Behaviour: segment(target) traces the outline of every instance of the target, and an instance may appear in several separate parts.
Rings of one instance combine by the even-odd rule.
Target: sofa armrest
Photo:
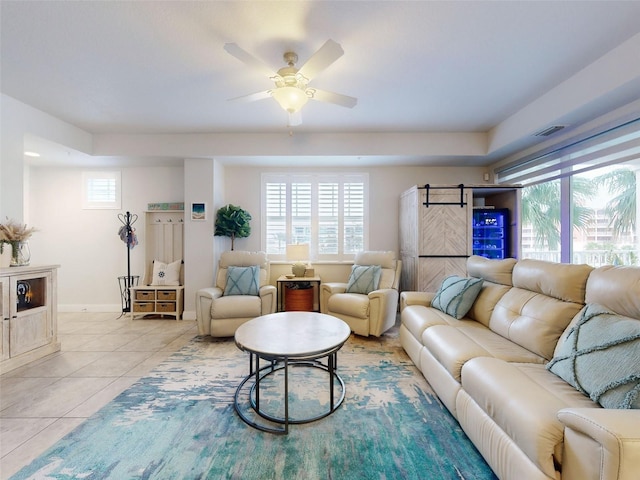
[[[400,294],[400,311],[409,306],[414,305],[421,305],[427,307],[431,306],[431,302],[435,296],[435,293],[431,292],[409,291],[405,291]]]
[[[572,408],[559,411],[558,418],[565,426],[564,450],[562,465],[562,480],[629,480],[636,479],[640,470],[640,410],[585,408]]]
[[[327,282],[329,283],[321,283],[320,288],[320,309],[321,313],[326,313],[328,310],[328,300],[331,295],[338,293],[346,293],[347,283]]]
[[[369,301],[369,334],[377,337],[390,328],[395,324],[398,306],[398,300],[399,294],[397,290],[393,289],[380,289],[368,293]]]
[[[262,315],[270,314],[275,312],[277,307],[277,288],[272,285],[265,285],[259,288],[259,295],[262,301],[261,310]]]
[[[221,297],[223,293],[223,290],[217,287],[211,287],[207,288],[201,289],[196,292],[196,317],[199,335],[210,335],[210,324],[211,320],[210,316],[211,308],[211,303],[213,299]]]

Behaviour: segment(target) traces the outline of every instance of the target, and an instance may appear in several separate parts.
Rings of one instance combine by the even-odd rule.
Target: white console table
[[[10,267],[0,270],[0,310],[2,314],[2,327],[0,331],[0,373],[4,373],[60,350],[61,346],[57,338],[57,273],[58,265],[40,266]]]

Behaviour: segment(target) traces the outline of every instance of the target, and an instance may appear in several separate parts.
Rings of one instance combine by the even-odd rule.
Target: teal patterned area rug
[[[232,339],[213,340],[207,337],[197,337],[146,377],[140,380],[11,479],[159,479],[220,479],[263,480],[378,479],[479,480],[496,478],[490,469],[402,349],[395,329],[378,339],[351,336],[338,355],[338,370],[346,385],[346,397],[341,407],[329,416],[315,422],[290,426],[288,436],[260,432],[244,423],[233,409],[235,389],[249,369],[248,355],[238,350]],[[304,413],[328,401],[328,382],[320,369],[294,368],[290,380],[290,403],[294,415]],[[317,377],[323,377],[323,385],[315,385]],[[274,402],[265,392],[265,401]]]

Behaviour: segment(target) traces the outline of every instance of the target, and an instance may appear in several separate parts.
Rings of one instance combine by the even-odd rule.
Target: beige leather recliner
[[[398,304],[401,261],[397,260],[393,251],[365,251],[357,254],[354,260],[354,265],[381,265],[381,273],[378,288],[368,294],[352,293],[346,293],[348,283],[321,283],[321,312],[340,318],[348,324],[354,333],[364,336],[379,336],[395,325]]]
[[[199,335],[210,335],[214,337],[226,337],[233,336],[237,328],[247,321],[262,315],[276,312],[277,298],[276,287],[268,284],[270,265],[265,252],[229,251],[221,254],[216,279],[216,286],[202,289],[196,292],[196,316]],[[258,295],[223,295],[227,281],[227,271],[230,266],[246,267],[255,265],[260,266],[259,279],[259,290]]]

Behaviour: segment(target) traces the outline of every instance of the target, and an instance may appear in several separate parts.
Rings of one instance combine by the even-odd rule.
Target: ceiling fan
[[[349,108],[353,108],[357,103],[357,98],[317,89],[307,85],[313,78],[343,55],[344,51],[338,43],[330,39],[298,69],[295,65],[298,60],[297,53],[289,51],[284,53],[283,58],[287,65],[276,72],[234,43],[226,43],[223,48],[234,57],[265,75],[274,82],[275,86],[271,89],[230,99],[232,101],[255,101],[267,98],[273,97],[289,115],[289,127],[301,124],[301,108],[311,99],[335,104]]]

